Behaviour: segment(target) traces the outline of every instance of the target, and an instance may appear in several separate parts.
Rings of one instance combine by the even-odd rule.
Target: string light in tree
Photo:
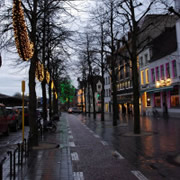
[[[54,94],[56,99],[58,99],[58,96],[56,92]]]
[[[40,63],[40,62],[39,60],[36,64],[36,70],[35,74],[36,72],[36,77],[38,80],[42,82],[44,78],[44,65]]]
[[[33,55],[34,53],[33,44],[29,39],[29,38],[26,25],[24,16],[24,12],[21,5],[21,0],[13,0],[13,25],[15,41],[17,50],[20,57],[25,61],[29,60]]]
[[[54,89],[54,83],[52,79],[51,85],[51,89]]]
[[[50,79],[50,74],[47,69],[45,73],[46,73],[46,81],[49,85]]]

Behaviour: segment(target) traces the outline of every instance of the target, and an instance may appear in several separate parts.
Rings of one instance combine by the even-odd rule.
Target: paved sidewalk
[[[73,180],[72,167],[70,156],[70,152],[68,138],[68,130],[67,123],[66,119],[62,116],[60,122],[57,123],[57,132],[55,133],[46,133],[43,137],[43,138],[39,144],[39,146],[34,148],[30,153],[29,157],[25,160],[24,164],[22,167],[18,165],[16,167],[16,174],[17,174],[16,178],[12,178],[12,179],[25,180],[60,180],[58,179],[67,180]],[[8,180],[10,179],[8,161],[4,166],[3,170],[5,171],[3,180]]]

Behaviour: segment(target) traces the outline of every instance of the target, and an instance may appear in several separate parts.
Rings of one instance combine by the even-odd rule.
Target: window
[[[156,81],[159,81],[159,67],[156,67]]]
[[[161,72],[161,80],[164,80],[164,65],[162,65],[160,66],[161,70],[160,69]]]
[[[161,101],[160,92],[156,93],[154,95],[154,103],[155,107],[161,107]]]
[[[120,79],[123,79],[124,77],[124,70],[125,69],[121,68],[120,73]]]
[[[126,83],[128,84],[127,87],[130,88],[130,80]]]
[[[170,78],[170,72],[169,63],[167,63],[166,66],[166,77],[167,79]]]
[[[130,75],[130,68],[128,63],[126,66],[126,77],[129,77]]]
[[[140,66],[143,66],[143,57],[140,57]]]
[[[154,69],[151,69],[151,75],[152,83],[155,83],[155,78]]]
[[[146,80],[146,84],[150,83],[149,82],[149,70],[147,68],[145,71]]]
[[[109,88],[109,98],[111,95],[111,90]]]
[[[176,60],[173,60],[172,62],[172,66],[173,78],[177,77],[177,71],[176,64]]]
[[[179,94],[178,88],[174,88],[170,93],[170,99],[171,107],[179,107],[180,106],[179,99],[180,101]]]
[[[148,54],[145,54],[145,64],[149,63],[148,62]]]
[[[142,69],[141,74],[141,85],[145,84],[144,83],[144,71]]]

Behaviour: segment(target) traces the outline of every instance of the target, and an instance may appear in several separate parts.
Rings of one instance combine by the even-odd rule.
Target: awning
[[[174,86],[165,86],[167,87],[156,88],[150,89],[145,90],[147,91],[144,91],[142,92],[153,93],[165,91],[169,91],[172,90]]]

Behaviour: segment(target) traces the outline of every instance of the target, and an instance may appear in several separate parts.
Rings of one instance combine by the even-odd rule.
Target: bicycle
[[[38,130],[40,131],[41,135],[42,135],[44,131],[49,131],[47,132],[55,133],[57,128],[56,125],[57,124],[53,121],[48,122],[44,125],[43,123],[42,125],[42,118],[43,117],[39,116],[37,121],[38,125]]]
[[[157,111],[154,107],[152,113],[153,113],[153,117],[157,118],[161,116],[160,115],[158,111]]]

